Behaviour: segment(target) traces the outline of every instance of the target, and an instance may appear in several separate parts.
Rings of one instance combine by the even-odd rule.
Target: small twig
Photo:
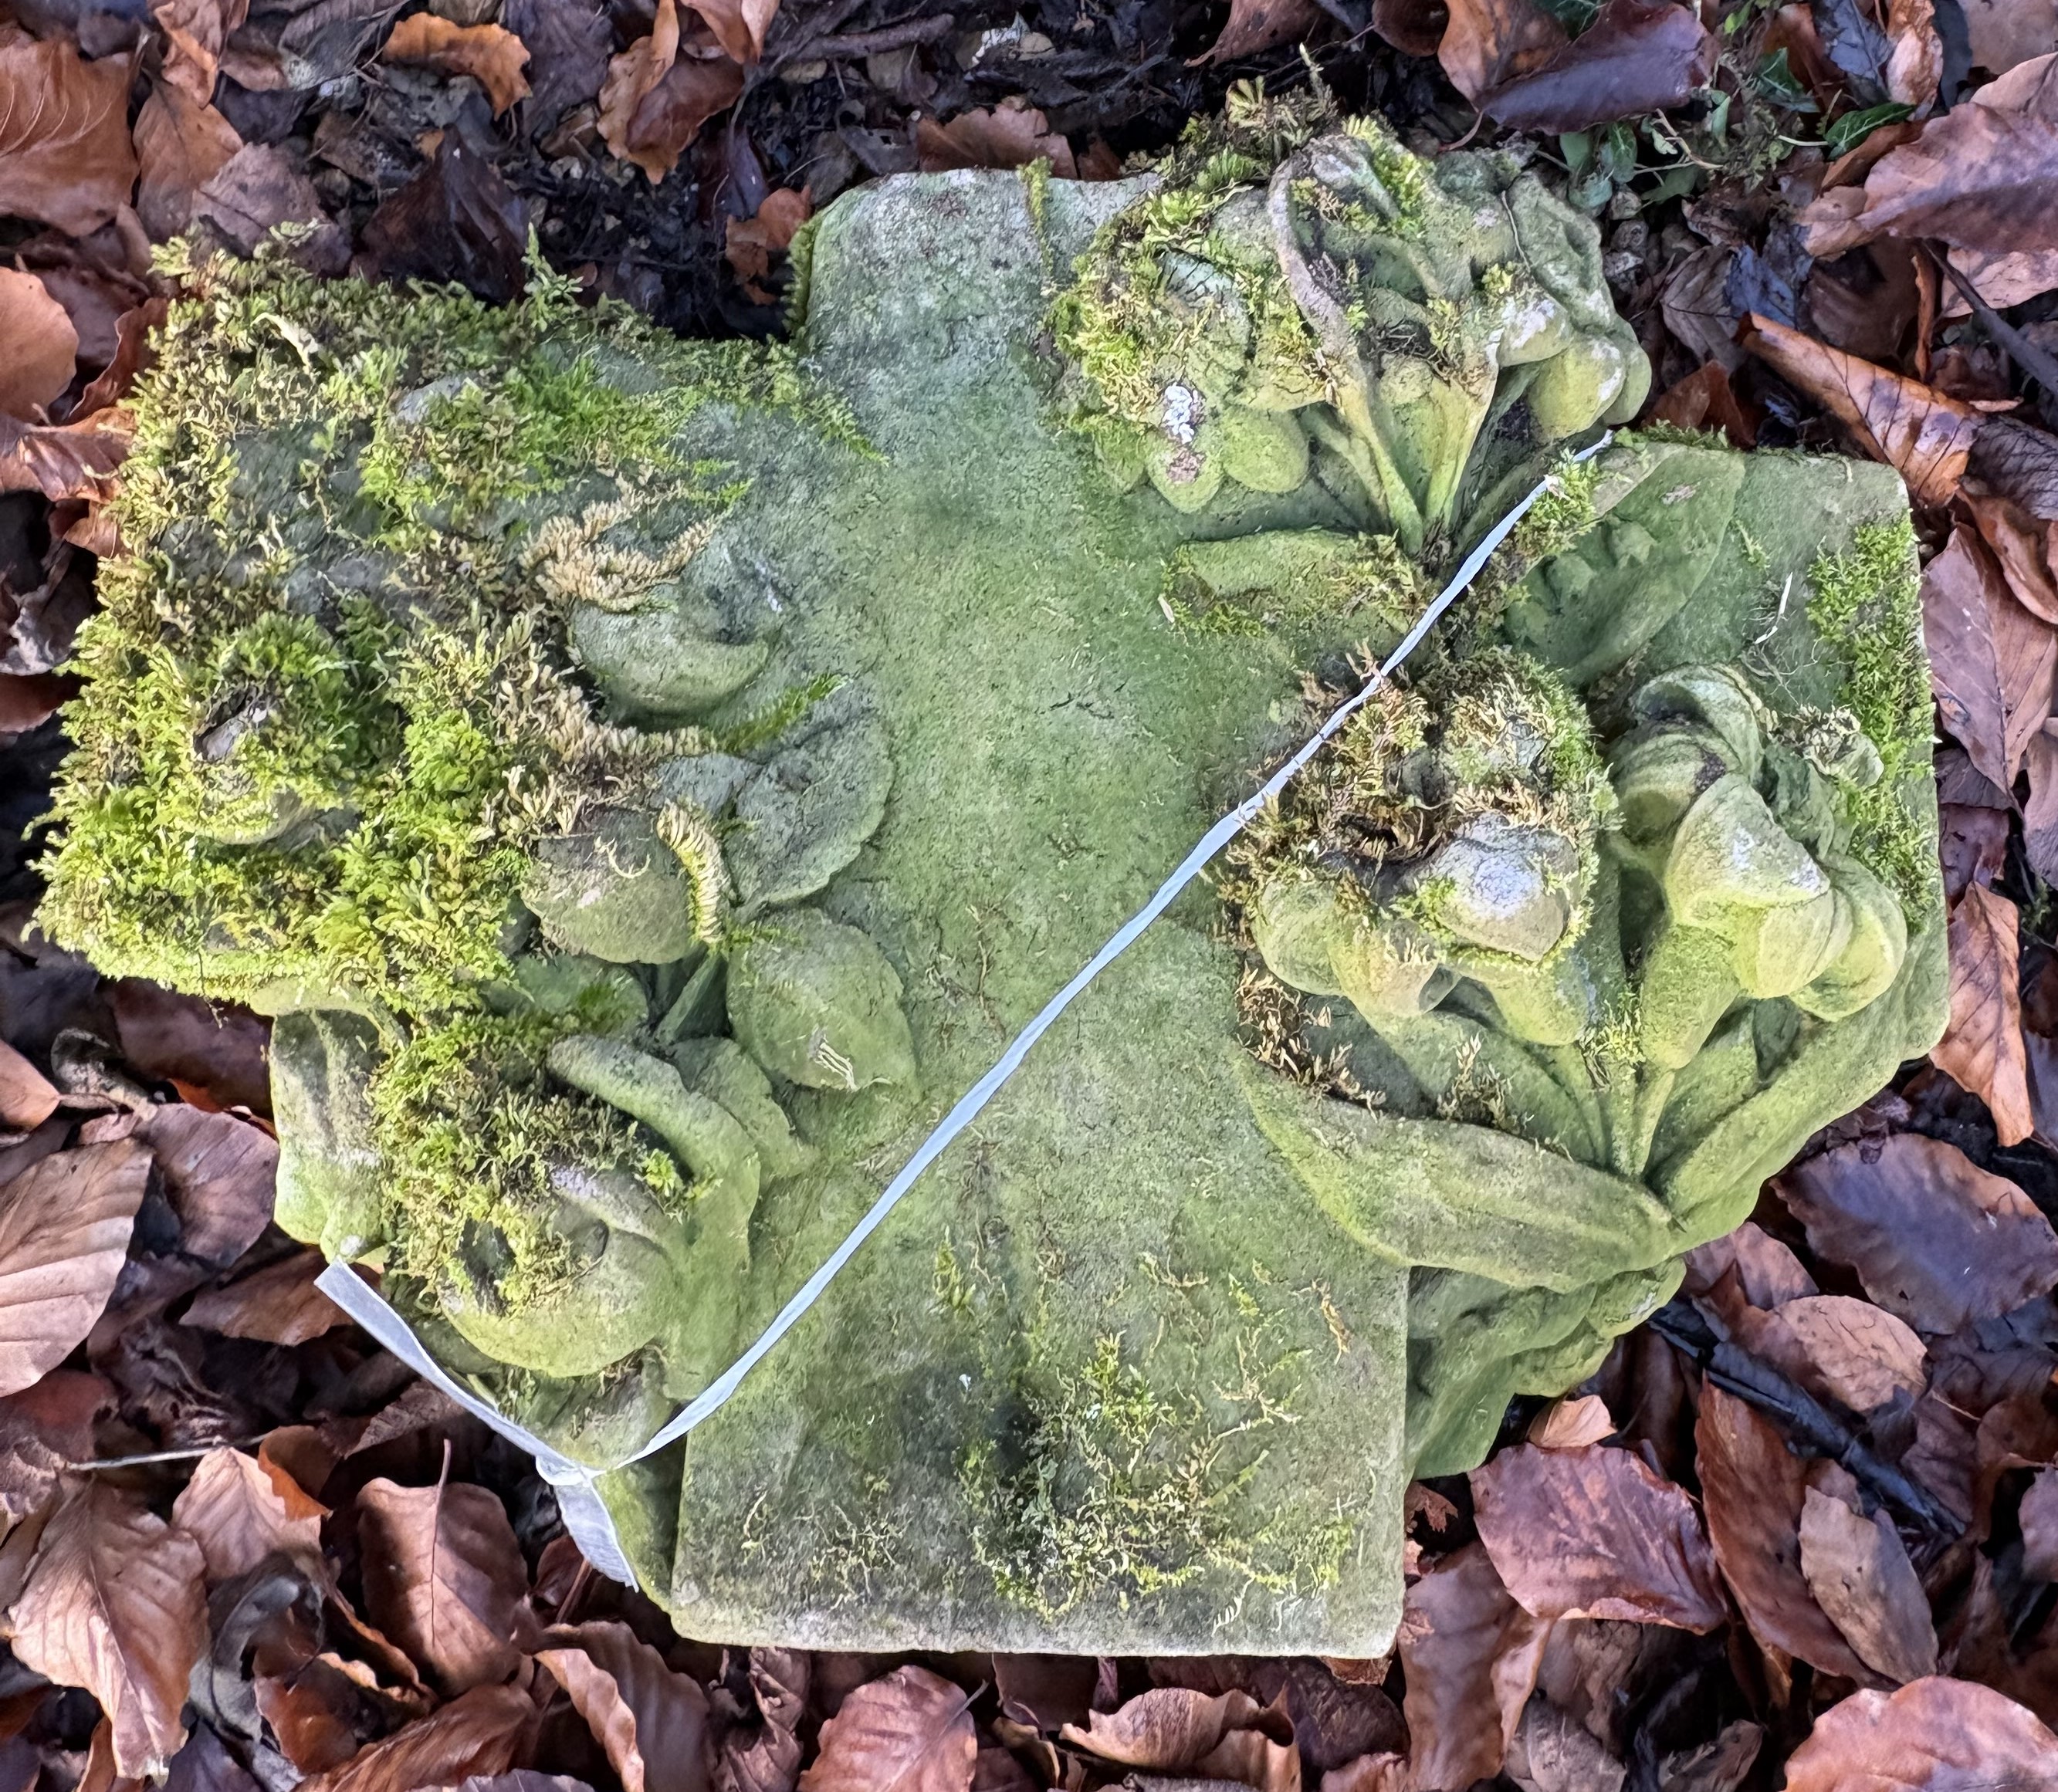
[[[262,1443],[262,1437],[253,1437],[213,1445],[190,1449],[154,1452],[109,1458],[66,1461],[62,1466],[65,1471],[81,1473],[200,1459],[217,1448],[247,1448]]]
[[[811,40],[781,55],[777,66],[783,68],[795,61],[856,58],[939,41],[955,30],[955,18],[947,13],[863,32],[826,35]]]
[[[1987,332],[2046,393],[2058,398],[2058,362],[2000,316],[1984,300],[1972,282],[1952,264],[1947,252],[1937,258],[1941,267],[1964,297]]]

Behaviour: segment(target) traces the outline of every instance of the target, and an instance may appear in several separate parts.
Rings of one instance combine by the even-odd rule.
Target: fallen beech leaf
[[[546,137],[570,108],[597,100],[607,72],[614,37],[606,11],[585,0],[503,0],[499,22],[518,36],[531,53],[526,75],[533,90],[524,117],[531,137]]]
[[[1468,100],[1480,106],[1490,93],[1545,65],[1570,42],[1559,21],[1529,0],[1456,0],[1448,7],[1448,19],[1435,52],[1446,74]]]
[[[1191,65],[1222,62],[1257,54],[1285,42],[1298,41],[1325,16],[1314,0],[1231,0],[1230,18],[1213,46],[1200,57],[1191,59]]]
[[[1942,45],[1935,28],[1933,0],[1889,0],[1885,25],[1891,53],[1884,73],[1886,99],[1924,112],[1937,97],[1943,61]]]
[[[2004,868],[2009,835],[2008,815],[2004,810],[1946,803],[1939,807],[1939,851],[1947,903],[1954,904],[1973,883],[1989,885]],[[2038,846],[2039,824],[2051,819],[2039,814],[2038,791],[2052,783],[2044,771],[2045,755],[2039,750],[2038,741],[2049,737],[2033,736],[2025,762],[2032,787],[2031,798],[2024,810],[2024,844],[2032,866],[2044,874]],[[2058,795],[2058,785],[2046,790],[2046,798]]]
[[[1510,1746],[1504,1774],[1526,1792],[1622,1792],[1628,1772],[1580,1719],[1541,1696],[1529,1701]]]
[[[1792,1251],[1751,1221],[1746,1221],[1732,1232],[1687,1253],[1683,1288],[1690,1296],[1705,1294],[1734,1268],[1746,1301],[1767,1312],[1791,1300],[1817,1294],[1818,1285]]]
[[[713,1780],[720,1792],[789,1792],[797,1783],[802,1751],[798,1731],[805,1715],[812,1672],[811,1656],[805,1651],[754,1647],[749,1651],[748,1678],[761,1723],[730,1725],[721,1735]],[[1023,1659],[995,1656],[995,1681],[1003,1702],[1007,1697],[1003,1662]]]
[[[1362,1755],[1341,1766],[1325,1771],[1319,1784],[1319,1792],[1409,1792],[1410,1776],[1407,1756],[1398,1753],[1382,1752]]]
[[[1532,1422],[1528,1433],[1529,1442],[1544,1449],[1573,1450],[1601,1443],[1618,1429],[1605,1401],[1595,1394],[1557,1400]]]
[[[123,408],[113,406],[81,421],[58,425],[38,425],[0,415],[0,492],[34,490],[55,503],[74,498],[99,498],[112,493],[113,474],[126,455],[133,433],[133,418]]]
[[[1653,420],[1671,424],[1676,428],[1719,431],[1737,448],[1748,450],[1755,446],[1755,424],[1738,399],[1722,365],[1712,359],[1667,389],[1656,401],[1651,413]]]
[[[85,62],[68,38],[23,39],[0,46],[0,188],[8,212],[50,224],[74,236],[85,237],[111,220],[129,198],[137,171],[126,119],[130,72],[128,57],[117,54]]]
[[[202,1292],[189,1304],[181,1322],[231,1337],[252,1338],[287,1346],[301,1343],[347,1322],[347,1316],[314,1285],[326,1263],[321,1251],[311,1247],[264,1267],[222,1287]]]
[[[620,1622],[603,1622],[553,1628],[535,1656],[561,1685],[604,1750],[626,1792],[708,1792],[711,1764],[707,1696],[698,1683],[668,1667],[661,1655]]]
[[[1861,1681],[1869,1676],[1865,1666],[1817,1602],[1805,1578],[1801,1560],[1799,1525],[1805,1503],[1808,1464],[1789,1452],[1773,1425],[1743,1401],[1712,1386],[1704,1387],[1694,1433],[1707,1529],[1715,1558],[1754,1636],[1828,1673]]]
[[[532,91],[522,70],[530,59],[530,51],[518,36],[499,24],[459,25],[430,12],[404,17],[396,23],[380,53],[382,61],[426,65],[446,76],[468,76],[478,81],[487,94],[495,118]]]
[[[1977,883],[1962,894],[1951,911],[1948,939],[1950,1016],[1946,1032],[1931,1053],[1931,1060],[1961,1085],[1986,1102],[2002,1145],[2016,1145],[2036,1130],[2028,1085],[2027,1057],[2021,1022],[2019,981],[2018,911],[2012,902]]]
[[[916,143],[919,165],[924,172],[965,168],[1012,168],[1048,158],[1058,178],[1075,178],[1076,164],[1068,141],[1062,134],[1051,132],[1046,115],[1021,97],[1008,97],[991,109],[975,109],[961,113],[941,125],[925,117],[917,122]]]
[[[2022,605],[2044,621],[2058,624],[2058,579],[2054,577],[2045,536],[2048,529],[2010,498],[1969,486],[1961,495],[1982,539],[1999,563],[2010,592]]]
[[[66,391],[72,379],[79,345],[78,335],[65,309],[34,274],[0,267],[0,340],[6,341],[9,353],[0,364],[0,410],[20,418],[30,418],[37,407],[48,406]]]
[[[205,1089],[220,1108],[241,1105],[268,1115],[269,1096],[266,1056],[271,1023],[245,1009],[174,992],[141,979],[122,979],[109,990],[123,1058],[143,1076]]]
[[[1916,503],[1941,506],[1957,490],[1981,420],[1975,408],[1897,374],[1848,355],[1753,311],[1746,318],[1742,344],[1768,362],[1788,382],[1819,401],[1842,422],[1866,453],[1900,471]]]
[[[360,240],[385,276],[457,282],[491,303],[510,303],[525,285],[528,212],[489,160],[466,147],[456,131],[445,132],[431,161],[381,204],[365,224]]]
[[[2032,1580],[2058,1581],[2058,1468],[2039,1469],[2020,1503],[2018,1516],[2024,1541],[2024,1573]]]
[[[29,1132],[41,1125],[60,1105],[59,1091],[24,1056],[3,1041],[0,1041],[0,1126],[11,1131]]]
[[[316,228],[293,247],[292,257],[318,273],[340,274],[348,264],[348,244],[340,230],[327,215],[309,179],[276,145],[256,143],[244,145],[215,172],[193,196],[191,221],[211,224],[240,255],[251,256],[282,222],[313,224]]]
[[[1417,1792],[1459,1792],[1498,1774],[1536,1678],[1551,1624],[1525,1612],[1504,1586],[1484,1545],[1474,1542],[1444,1557],[1406,1589],[1397,1647],[1405,1680],[1404,1710],[1412,1742],[1412,1766]]]
[[[46,674],[21,676],[0,674],[0,736],[10,735],[42,725],[77,693],[80,684],[75,678]],[[5,490],[4,481],[0,481],[0,490]]]
[[[125,1256],[133,1221],[148,1184],[149,1156],[134,1144],[125,1140],[81,1147],[44,1160],[13,1179],[0,1193],[0,1394],[14,1394],[32,1385],[84,1339],[108,1302]]]
[[[1891,1402],[1900,1391],[1918,1398],[1926,1386],[1926,1352],[1919,1336],[1900,1318],[1869,1302],[1846,1296],[1818,1295],[1798,1298],[1767,1314],[1750,1307],[1734,1314],[1726,1313],[1734,1338],[1748,1353],[1777,1367],[1808,1389],[1862,1414]]]
[[[163,77],[197,105],[208,106],[214,93],[221,53],[228,35],[245,22],[250,0],[151,0],[150,14],[167,42]]]
[[[1989,77],[2001,75],[2027,60],[2048,54],[2058,46],[2058,4],[2052,0],[1962,0],[1970,62],[1974,69],[1984,69]]]
[[[600,95],[598,129],[612,154],[640,168],[653,185],[662,181],[707,121],[733,103],[744,89],[744,72],[735,62],[678,60],[680,30],[675,0],[658,0],[652,33],[611,60]]]
[[[685,0],[687,7],[703,19],[725,55],[737,63],[753,63],[761,57],[765,32],[777,12],[779,0]]]
[[[115,1390],[98,1375],[60,1369],[47,1374],[31,1386],[0,1399],[0,1520],[9,1529],[48,1506],[58,1488],[61,1474],[69,1465],[89,1459],[93,1454],[95,1425],[115,1407]]]
[[[751,219],[730,219],[726,226],[724,256],[749,295],[757,303],[771,303],[774,295],[760,285],[769,276],[773,256],[785,252],[797,230],[812,212],[812,200],[808,188],[779,188],[767,195]]]
[[[326,1511],[289,1481],[270,1473],[260,1461],[232,1448],[217,1448],[204,1455],[173,1505],[173,1522],[197,1542],[204,1555],[210,1588],[252,1570],[276,1549],[317,1560],[320,1558],[320,1524]]]
[[[1864,1518],[1841,1500],[1811,1487],[1806,1491],[1799,1529],[1800,1558],[1804,1576],[1818,1603],[1867,1666],[1897,1686],[1935,1672],[1938,1646],[1926,1599],[1897,1531],[1884,1512]]]
[[[2046,524],[2058,519],[2058,437],[2008,417],[1996,416],[1986,420],[1976,441],[1969,465],[1971,472],[1988,488],[2018,504],[2032,517]]]
[[[1667,329],[1699,360],[1716,364],[1727,375],[1734,375],[1748,359],[1735,339],[1742,315],[1730,289],[1738,259],[1735,248],[1710,244],[1698,248],[1671,263],[1659,292],[1660,309]]]
[[[359,1497],[366,1609],[371,1620],[442,1686],[459,1692],[507,1679],[521,1659],[511,1639],[518,1608],[527,1589],[525,1564],[504,1508],[497,1497],[484,1488],[459,1482],[411,1489],[381,1477],[368,1484]]]
[[[925,1668],[908,1665],[853,1691],[822,1727],[818,1758],[799,1778],[799,1792],[968,1792],[979,1747],[969,1695]]]
[[[2058,219],[2042,200],[2058,177],[2058,57],[2046,54],[2016,67],[1925,125],[1920,138],[1891,151],[1873,167],[1853,207],[1851,188],[1826,193],[1801,213],[1805,245],[1818,258],[1832,257],[1881,235],[1940,240],[1957,248],[1998,254],[2058,250]]]
[[[2051,712],[2058,653],[2058,632],[2016,601],[1995,561],[1975,532],[1961,523],[1946,547],[1925,569],[1922,588],[1923,631],[1931,662],[1931,680],[1945,724],[1983,775],[2002,791],[2011,788],[2030,740]]]
[[[370,1672],[360,1663],[345,1663],[342,1658],[326,1651],[281,1675],[259,1672],[253,1676],[252,1691],[256,1708],[276,1738],[280,1750],[303,1774],[322,1773],[343,1766],[371,1738],[393,1730],[405,1716],[404,1710],[356,1676]]]
[[[538,1711],[526,1695],[512,1686],[476,1687],[431,1715],[361,1750],[340,1767],[302,1780],[296,1792],[415,1792],[506,1774],[532,1748]]]
[[[1593,25],[1536,67],[1503,82],[1476,101],[1489,117],[1512,130],[1568,133],[1685,103],[1714,75],[1717,43],[1692,9],[1664,0],[1607,0]]]
[[[81,1687],[92,1693],[112,1723],[114,1767],[125,1778],[159,1775],[186,1737],[181,1719],[190,1673],[207,1643],[202,1551],[194,1540],[151,1512],[137,1495],[113,1486],[97,1477],[85,1477],[73,1483],[46,1526],[26,1586],[8,1613],[14,1653],[26,1665],[58,1684]]]
[[[1922,1332],[1941,1334],[2008,1311],[2058,1286],[2058,1234],[2016,1185],[1976,1168],[1955,1146],[1921,1135],[1900,1132],[1878,1141],[1839,1146],[1795,1165],[1774,1187],[1806,1228],[1817,1255],[1853,1267],[1870,1298]]]
[[[154,360],[155,347],[150,338],[153,331],[162,325],[169,312],[169,299],[153,296],[121,316],[117,323],[117,345],[113,358],[83,390],[74,416],[82,418],[116,405],[128,395],[140,373]],[[268,1088],[264,1105],[268,1111]]]
[[[1086,1727],[1067,1723],[1059,1731],[1060,1738],[1106,1759],[1140,1769],[1262,1788],[1264,1792],[1298,1792],[1299,1762],[1292,1727],[1278,1704],[1268,1708],[1241,1688],[1214,1694],[1184,1687],[1163,1687],[1140,1695],[1112,1712],[1091,1712]]]
[[[1786,1763],[1786,1792],[2049,1792],[2058,1786],[2058,1736],[2022,1706],[1984,1686],[1959,1679],[1930,1676],[1889,1694],[1866,1689],[1848,1697],[1816,1719],[1813,1730]]]
[[[134,126],[134,145],[141,166],[136,210],[151,240],[163,241],[183,232],[191,217],[195,197],[243,147],[242,140],[228,119],[212,105],[196,101],[177,87],[159,84],[145,101]]]
[[[1500,1452],[1470,1475],[1480,1536],[1503,1583],[1523,1609],[1540,1619],[1585,1617],[1666,1624],[1703,1633],[1729,1616],[1709,1548],[1690,1500],[1682,1489],[1660,1478],[1631,1451],[1590,1443],[1575,1449],[1546,1449],[1528,1444]]]
[[[130,1136],[149,1146],[164,1177],[168,1197],[181,1223],[180,1248],[189,1255],[220,1265],[232,1262],[254,1243],[271,1218],[278,1154],[277,1144],[266,1131],[230,1115],[207,1112],[181,1103],[151,1108]]]

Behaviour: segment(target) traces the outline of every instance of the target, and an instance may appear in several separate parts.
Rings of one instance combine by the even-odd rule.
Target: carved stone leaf
[[[738,830],[725,845],[725,854],[742,902],[749,908],[794,902],[817,893],[853,859],[882,819],[892,771],[883,731],[874,720],[861,720],[821,733],[778,753],[740,793],[734,808]]]
[[[1504,1587],[1484,1544],[1472,1544],[1444,1558],[1407,1589],[1397,1645],[1405,1681],[1404,1709],[1412,1742],[1414,1783],[1424,1792],[1458,1792],[1498,1773],[1536,1680],[1551,1624],[1526,1612]]]
[[[799,1781],[800,1792],[876,1792],[889,1786],[896,1792],[969,1792],[979,1748],[969,1695],[928,1669],[909,1665],[855,1690],[822,1728],[820,1754]]]
[[[1711,1552],[1690,1499],[1681,1488],[1661,1479],[1633,1452],[1591,1442],[1578,1448],[1547,1449],[1529,1444],[1497,1453],[1470,1477],[1480,1537],[1501,1580],[1520,1605],[1538,1618],[1585,1617],[1663,1623],[1704,1633],[1729,1617]]]
[[[1883,1140],[1838,1146],[1794,1168],[1774,1185],[1803,1224],[1817,1255],[1855,1270],[1869,1297],[1923,1333],[1945,1334],[1976,1320],[1996,1318],[2058,1285],[2058,1233],[2016,1185],[1977,1168],[1955,1146],[1915,1133],[1894,1133]]]
[[[1976,882],[1967,888],[1951,911],[1948,934],[1950,1017],[1946,1031],[1930,1054],[1934,1063],[1987,1104],[2002,1145],[2016,1145],[2035,1131],[2020,997],[2018,912],[2013,902]]]
[[[25,1390],[63,1360],[86,1335],[105,1306],[125,1260],[133,1221],[148,1185],[149,1155],[130,1140],[116,1140],[78,1148],[44,1159],[0,1188],[0,1395]]]
[[[318,1561],[320,1556],[320,1524],[326,1509],[309,1497],[281,1471],[272,1471],[257,1459],[233,1449],[219,1448],[204,1455],[173,1506],[173,1520],[200,1544],[212,1587],[253,1569],[275,1550],[284,1550]]]
[[[1836,1497],[1811,1487],[1806,1493],[1799,1530],[1802,1571],[1818,1603],[1867,1666],[1897,1685],[1935,1672],[1938,1644],[1921,1584],[1892,1521],[1883,1512],[1866,1519]]]
[[[698,1683],[668,1667],[658,1653],[619,1622],[603,1622],[553,1628],[536,1657],[562,1685],[615,1770],[626,1792],[708,1792],[710,1764],[707,1697]]]
[[[181,1719],[191,1671],[207,1643],[203,1554],[197,1542],[150,1512],[138,1497],[91,1476],[74,1484],[46,1526],[25,1587],[8,1614],[14,1653],[24,1663],[60,1685],[79,1686],[93,1693],[112,1724],[114,1768],[124,1778],[159,1775],[186,1738]]]
[[[507,1679],[521,1659],[511,1639],[518,1605],[526,1590],[526,1569],[511,1524],[499,1498],[486,1489],[460,1482],[408,1489],[383,1478],[369,1482],[360,1497],[365,1596],[369,1618],[440,1685],[458,1692]]]

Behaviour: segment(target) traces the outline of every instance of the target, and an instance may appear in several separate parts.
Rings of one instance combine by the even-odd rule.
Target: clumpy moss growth
[[[1240,1500],[1263,1460],[1266,1434],[1290,1422],[1291,1352],[1262,1371],[1248,1366],[1245,1386],[1223,1393],[1234,1415],[1217,1418],[1194,1395],[1172,1400],[1154,1389],[1115,1336],[1102,1337],[1088,1362],[1066,1368],[1047,1361],[1032,1326],[1028,1361],[1018,1383],[1022,1425],[1004,1445],[982,1439],[963,1458],[959,1481],[972,1516],[974,1552],[1004,1599],[1054,1621],[1092,1596],[1113,1595],[1120,1606],[1218,1575],[1281,1593],[1310,1594],[1335,1583],[1354,1531],[1345,1517],[1317,1523],[1286,1515],[1253,1533],[1246,1529]]]
[[[377,1020],[390,1051],[372,1094],[407,1267],[428,1275],[475,1223],[498,1228],[507,1247],[503,1293],[531,1292],[553,1268],[546,1243],[550,1153],[634,1165],[649,1156],[600,1104],[546,1092],[539,1066],[550,1023],[495,1018],[487,1005],[525,924],[518,893],[534,846],[600,802],[639,800],[661,762],[713,744],[698,731],[645,731],[605,726],[574,671],[564,630],[573,599],[633,608],[680,568],[739,489],[721,466],[686,459],[675,445],[687,420],[708,404],[781,409],[849,438],[848,416],[809,394],[791,357],[776,349],[678,343],[618,305],[580,306],[570,284],[537,266],[524,301],[496,311],[459,291],[316,280],[279,255],[193,261],[175,246],[163,264],[180,291],[132,401],[137,433],[113,510],[127,551],[102,566],[103,612],[81,630],[75,664],[85,684],[66,717],[75,747],[61,782],[42,926],[108,971],[257,1005],[351,1006]]]
[[[1831,779],[1853,853],[1895,891],[1911,918],[1924,912],[1935,877],[1934,832],[1909,810],[1904,786],[1910,777],[1927,778],[1932,736],[1932,703],[1921,635],[1920,586],[1912,524],[1905,517],[1860,528],[1849,551],[1819,556],[1810,572],[1809,621],[1844,668],[1841,702],[1879,755],[1880,775],[1862,784],[1842,777]]]

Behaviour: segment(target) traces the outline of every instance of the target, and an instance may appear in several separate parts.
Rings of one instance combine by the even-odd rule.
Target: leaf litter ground
[[[2058,21],[2044,0],[1821,0],[1684,6],[1631,0],[23,0],[0,25],[0,1792],[97,1792],[165,1775],[179,1792],[399,1792],[463,1784],[485,1792],[936,1792],[1111,1786],[1431,1792],[1484,1784],[1551,1792],[2058,1786]],[[1518,1401],[1481,1469],[1411,1491],[1405,1620],[1387,1661],[855,1656],[704,1646],[582,1564],[530,1465],[369,1343],[312,1286],[319,1261],[273,1229],[263,1023],[133,982],[109,983],[33,933],[34,823],[59,754],[66,660],[109,541],[94,502],[127,446],[123,398],[162,306],[149,247],[182,230],[245,249],[284,221],[322,272],[458,281],[496,300],[518,291],[530,227],[554,263],[683,331],[773,329],[797,224],[855,181],[907,168],[1051,163],[1058,178],[1108,178],[1249,77],[1299,81],[1309,57],[1349,105],[1379,107],[1424,149],[1472,138],[1515,148],[1602,222],[1610,281],[1660,373],[1651,417],[1753,445],[1836,449],[1888,460],[1909,480],[1924,541],[1953,981],[1947,1038],[1769,1184],[1750,1223],[1694,1255],[1683,1294],[1564,1400]]]

